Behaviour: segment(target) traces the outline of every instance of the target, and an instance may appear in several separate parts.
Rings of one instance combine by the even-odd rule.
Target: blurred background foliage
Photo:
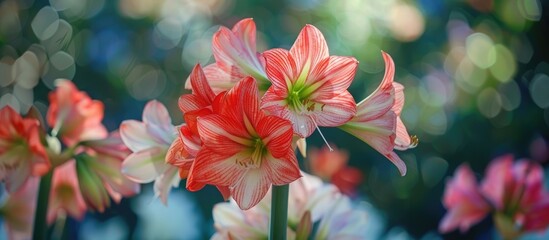
[[[365,176],[356,199],[368,201],[377,208],[382,220],[371,219],[386,231],[416,238],[435,236],[438,223],[445,211],[440,202],[445,180],[460,163],[467,162],[481,176],[487,163],[496,156],[508,153],[533,159],[547,165],[549,129],[549,34],[548,2],[543,0],[361,0],[282,0],[278,1],[194,0],[2,0],[0,7],[0,106],[10,105],[24,114],[34,104],[44,113],[48,107],[47,95],[57,78],[71,79],[93,98],[102,100],[106,107],[104,123],[111,130],[117,129],[121,121],[127,119],[140,119],[144,104],[151,99],[158,99],[167,105],[176,124],[183,122],[177,106],[177,98],[184,92],[183,85],[193,65],[198,62],[204,65],[213,62],[211,51],[212,34],[222,25],[230,27],[242,18],[253,17],[258,27],[258,51],[276,47],[290,48],[304,24],[313,24],[323,32],[332,55],[355,56],[360,62],[359,69],[350,90],[358,102],[374,90],[382,79],[384,66],[380,51],[386,51],[394,58],[396,66],[396,80],[405,86],[406,102],[402,117],[410,133],[418,136],[421,142],[417,148],[399,154],[408,165],[408,175],[400,177],[395,167],[382,156],[355,138],[337,129],[323,129],[330,143],[350,153],[350,165],[359,168]],[[211,207],[222,199],[214,188],[209,188],[197,193],[186,192],[183,182],[181,189],[172,193],[168,209],[152,198],[150,186],[144,186],[141,196],[126,200],[103,213],[89,213],[83,222],[70,220],[72,236],[84,239],[142,237],[197,239],[209,237],[213,232]],[[490,234],[490,218],[468,232],[468,237]],[[310,147],[321,147],[323,143],[317,132],[308,139]],[[444,237],[464,237],[456,233]]]

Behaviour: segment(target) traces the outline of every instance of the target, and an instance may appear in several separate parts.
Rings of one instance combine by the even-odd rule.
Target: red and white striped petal
[[[300,171],[294,151],[286,153],[286,155],[278,158],[273,157],[272,155],[268,155],[264,161],[262,167],[264,172],[268,173],[269,180],[275,185],[281,185],[288,184],[296,180],[301,177]]]
[[[405,164],[395,152],[391,152],[387,155],[385,155],[398,169],[401,176],[405,176],[407,171],[407,168]]]
[[[392,151],[394,146],[395,130],[396,118],[395,114],[391,111],[378,118],[362,122],[363,121],[358,122],[353,119],[352,121],[340,127],[343,130],[353,135],[358,138],[367,143],[379,152],[385,155]]]
[[[283,95],[287,94],[288,88],[295,81],[298,76],[297,68],[296,63],[292,57],[289,51],[284,49],[276,48],[264,52],[263,55],[265,58],[265,65],[266,73],[268,77],[271,81],[273,90],[276,94]]]
[[[404,86],[402,84],[395,82],[392,83],[394,90],[394,95],[395,101],[393,106],[392,109],[396,114],[400,116],[402,110],[405,102],[404,90]]]
[[[208,102],[195,95],[190,94],[186,94],[179,97],[178,101],[178,105],[180,109],[184,114],[188,112],[200,109],[209,106]]]
[[[274,116],[265,116],[257,125],[257,131],[260,137],[272,156],[277,157],[275,158],[285,157],[288,152],[294,154],[291,144],[292,143],[293,131],[292,126],[290,122],[284,119]]]
[[[290,50],[290,52],[293,57],[300,72],[301,72],[307,63],[310,66],[315,66],[322,60],[329,57],[329,52],[327,44],[322,33],[315,27],[311,25],[307,24],[301,31],[295,42]]]
[[[248,169],[244,174],[240,181],[236,184],[232,190],[232,195],[236,202],[242,210],[246,210],[256,205],[264,198],[271,185],[270,179],[269,178],[264,170],[259,168],[254,169]]]
[[[319,72],[315,70],[309,75],[308,80],[312,80],[308,89],[315,89],[313,94],[309,97],[312,99],[327,99],[340,94],[348,89],[354,79],[356,71],[358,67],[358,62],[355,58],[339,56],[331,56],[325,60],[327,62],[327,66]]]
[[[211,147],[215,151],[221,154],[232,155],[242,150],[245,146],[249,146],[253,143],[249,138],[248,132],[243,128],[241,124],[233,120],[217,114],[212,114],[198,119],[198,128],[200,135],[200,137],[205,146]]]
[[[189,173],[189,181],[220,186],[231,186],[238,182],[242,177],[246,170],[247,169],[237,164],[237,160],[241,159],[250,158],[245,154],[239,153],[232,155],[220,154],[205,146],[199,153]],[[187,188],[190,187],[188,183]],[[192,191],[195,189],[188,189]]]
[[[227,72],[217,66],[217,64],[213,63],[203,68],[204,75],[205,75],[208,82],[211,87],[213,92],[217,94],[218,93],[228,90],[234,86],[242,77],[240,74],[236,74],[232,75],[231,73],[237,73],[233,71]],[[185,84],[185,89],[191,89],[190,77],[188,78]]]
[[[124,160],[121,170],[124,175],[132,180],[132,181],[140,183],[147,183],[152,181],[161,174],[171,165],[165,164],[165,157],[166,149],[162,147],[154,147],[149,149],[133,153]]]
[[[343,93],[337,96],[327,99],[317,100],[317,103],[310,114],[315,116],[316,123],[318,126],[331,127],[335,127],[340,126],[344,124],[350,120],[355,116],[357,110],[355,102],[353,97],[348,91],[344,91]]]
[[[211,103],[215,97],[215,95],[211,88],[201,67],[200,64],[196,64],[192,71],[190,75],[191,86],[192,88],[193,94],[197,96],[201,99],[209,104],[211,104]]]
[[[255,40],[256,36],[256,29],[254,21],[250,18],[239,21],[233,28],[232,31],[222,26],[214,35],[212,41],[212,46],[213,54],[216,60],[216,64],[223,70],[231,75],[243,77],[250,75],[260,78],[265,78],[265,73],[263,64],[261,60],[261,55],[257,53]]]

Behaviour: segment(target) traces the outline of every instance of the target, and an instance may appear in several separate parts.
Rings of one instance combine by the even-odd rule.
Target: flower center
[[[263,159],[266,155],[268,151],[265,145],[260,138],[255,138],[255,140],[252,140],[253,143],[250,149],[250,154],[249,158],[246,158],[238,159],[236,163],[246,168],[256,168],[260,167]]]

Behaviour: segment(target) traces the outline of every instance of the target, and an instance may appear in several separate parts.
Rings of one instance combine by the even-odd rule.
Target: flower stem
[[[289,186],[287,183],[286,185],[278,186],[273,185],[272,190],[271,218],[270,219],[270,230],[269,239],[274,240],[285,240],[286,238],[287,223],[288,205]]]
[[[33,239],[35,240],[42,239],[46,239],[47,231],[47,224],[46,220],[49,197],[50,190],[53,173],[53,171],[49,171],[47,174],[42,177],[40,182],[37,202],[36,207],[34,222]]]

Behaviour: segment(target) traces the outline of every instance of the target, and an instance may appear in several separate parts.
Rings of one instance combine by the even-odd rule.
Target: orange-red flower
[[[215,113],[198,118],[198,130],[203,144],[190,171],[187,183],[187,188],[193,190],[203,184],[209,184],[228,187],[234,199],[242,209],[248,209],[254,206],[265,196],[271,184],[278,185],[287,184],[299,178],[300,174],[295,154],[291,144],[293,133],[291,125],[288,121],[275,116],[268,116],[259,109],[258,89],[256,81],[249,77],[242,80],[226,93],[219,96],[213,107]]]
[[[100,139],[105,137],[109,134],[106,129],[101,123],[104,113],[104,107],[103,103],[97,100],[92,100],[85,92],[79,91],[71,81],[67,80],[57,80],[56,84],[57,88],[49,94],[50,105],[47,114],[46,118],[48,125],[53,128],[52,134],[60,136],[64,143],[70,146],[80,141],[85,140]]]
[[[334,146],[331,150],[326,146],[321,149],[317,149],[313,148],[309,153],[308,157],[310,165],[311,171],[314,175],[318,176],[324,180],[329,181],[336,186],[337,186],[342,193],[352,196],[356,193],[356,189],[363,179],[363,173],[358,169],[347,165],[349,159],[349,155],[347,151],[341,150]]]
[[[333,127],[342,125],[348,121],[354,116],[356,111],[355,102],[352,96],[347,90],[353,79],[359,62],[351,57],[329,56],[327,44],[321,32],[312,25],[305,25],[294,44],[290,50],[280,49],[272,49],[264,52],[266,63],[266,72],[272,84],[262,99],[261,107],[274,115],[291,121],[295,133],[302,137],[309,137],[317,126]]]
[[[398,149],[402,150],[413,147],[417,144],[417,140],[410,137],[407,132],[399,116],[404,103],[404,97],[402,85],[393,82],[394,74],[394,63],[391,57],[382,51],[386,66],[385,71],[385,75],[381,83],[375,91],[365,99],[357,104],[357,113],[349,122],[339,128],[346,131],[365,142],[389,159],[398,169],[402,175],[406,175],[406,165],[392,149]]]
[[[5,106],[0,111],[0,179],[6,183],[6,187],[9,192],[16,192],[25,182],[31,176],[43,176],[50,168],[50,162],[46,153],[45,149],[40,140],[39,131],[40,129],[38,119],[23,118],[14,110],[10,106]]]

